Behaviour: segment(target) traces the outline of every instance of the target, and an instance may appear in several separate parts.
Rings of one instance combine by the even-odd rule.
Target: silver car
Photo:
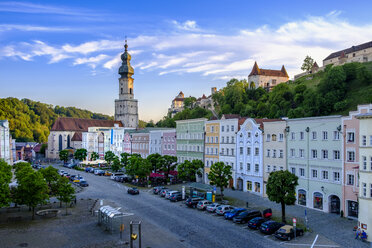
[[[206,209],[207,211],[212,213],[216,211],[216,209],[221,205],[217,203],[213,203],[213,204],[207,206]]]
[[[201,200],[203,201],[199,201],[197,205],[197,208],[200,210],[205,210],[208,205],[212,204],[213,203],[207,200]]]
[[[224,215],[225,213],[234,209],[235,208],[229,205],[222,205],[220,206],[216,209],[216,213],[219,215]]]

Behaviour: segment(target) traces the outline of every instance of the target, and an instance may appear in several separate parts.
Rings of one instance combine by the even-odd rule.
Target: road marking
[[[281,242],[278,244],[284,244],[288,246],[303,246],[307,247],[312,245],[310,244],[294,244],[287,242]],[[317,244],[316,247],[332,247],[336,248],[337,247],[341,247],[337,245],[325,245]]]
[[[318,234],[317,234],[311,246],[311,248],[313,248],[318,238]]]

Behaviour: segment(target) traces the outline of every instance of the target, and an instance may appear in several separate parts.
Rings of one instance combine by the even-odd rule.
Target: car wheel
[[[291,239],[291,237],[289,235],[287,238],[287,241],[290,241]]]

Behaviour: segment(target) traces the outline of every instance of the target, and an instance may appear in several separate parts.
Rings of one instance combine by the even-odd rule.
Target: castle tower
[[[133,83],[134,79],[132,77],[134,70],[130,63],[131,57],[127,50],[128,46],[125,40],[125,51],[121,56],[122,64],[120,67],[118,72],[121,76],[119,79],[119,99],[115,99],[115,120],[121,121],[124,127],[137,128],[138,126],[138,102],[135,98],[134,100]]]

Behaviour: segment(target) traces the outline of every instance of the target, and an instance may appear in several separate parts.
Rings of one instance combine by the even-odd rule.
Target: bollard
[[[133,243],[133,241],[138,239],[138,244],[139,246],[137,247],[141,248],[141,221],[140,221],[136,223],[133,221],[131,221],[130,224],[130,248],[134,248]],[[134,225],[138,226],[138,234],[134,233],[133,231],[133,227]]]

